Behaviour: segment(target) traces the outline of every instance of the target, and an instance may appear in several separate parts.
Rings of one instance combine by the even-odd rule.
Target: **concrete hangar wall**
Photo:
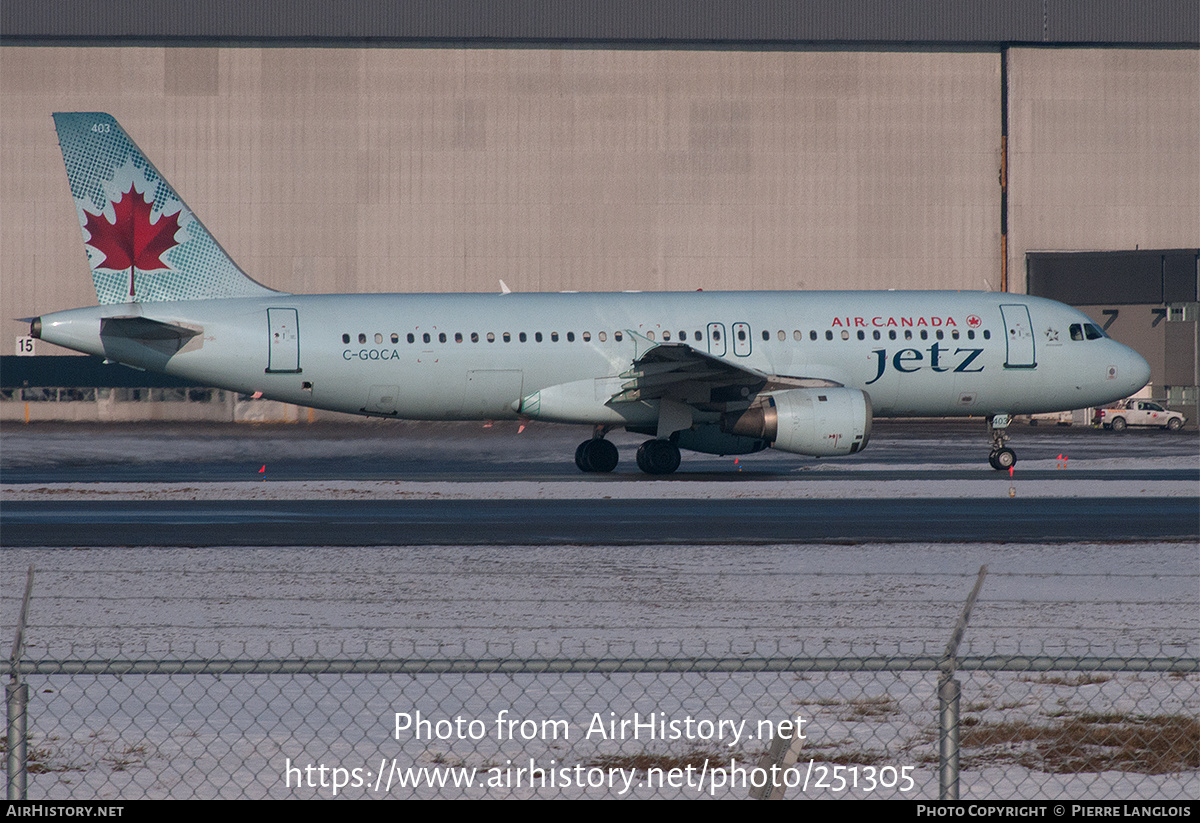
[[[1194,3],[1016,1],[997,12],[989,2],[890,2],[812,2],[555,4],[530,0],[339,4],[247,2],[234,17],[222,3],[54,1],[1,10],[0,91],[4,130],[0,146],[0,299],[9,318],[95,303],[49,114],[63,110],[112,111],[248,274],[286,291],[493,291],[501,278],[516,290],[927,288],[1023,290],[1025,249],[1175,248],[1200,246],[1200,35]],[[8,353],[23,326],[7,327]]]

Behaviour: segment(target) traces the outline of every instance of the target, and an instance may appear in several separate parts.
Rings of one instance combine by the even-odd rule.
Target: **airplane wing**
[[[659,343],[643,340],[651,345],[632,362],[632,367],[619,376],[625,380],[620,390],[610,398],[609,403],[632,402],[659,399],[673,400],[704,409],[715,409],[729,403],[749,402],[757,393],[795,388],[837,387],[843,385],[824,378],[768,374],[704,352],[684,343]]]

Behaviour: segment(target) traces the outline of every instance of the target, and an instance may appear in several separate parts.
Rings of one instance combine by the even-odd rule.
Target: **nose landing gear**
[[[1011,419],[1008,414],[996,414],[987,418],[988,430],[992,445],[992,449],[989,458],[990,465],[996,470],[1007,470],[1016,464],[1016,453],[1005,445],[1008,440],[1007,429]]]

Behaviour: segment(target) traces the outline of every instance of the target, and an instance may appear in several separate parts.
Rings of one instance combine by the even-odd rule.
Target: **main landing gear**
[[[598,428],[592,439],[580,443],[576,450],[575,461],[578,468],[585,473],[605,473],[613,471],[619,462],[618,448],[604,438],[605,430]],[[673,473],[680,465],[681,458],[679,448],[669,440],[659,439],[650,439],[638,448],[636,457],[638,467],[647,474],[664,475]]]
[[[576,448],[575,461],[578,468],[585,473],[607,473],[613,471],[619,462],[619,452],[615,445],[603,438],[608,429],[598,426],[592,439],[583,442]]]
[[[580,470],[587,473],[605,473],[613,471],[619,462],[619,452],[615,445],[601,437],[582,442],[576,450],[575,461]]]
[[[637,464],[642,471],[648,474],[664,475],[672,473],[678,469],[681,461],[680,449],[668,440],[660,439],[651,439],[643,443],[639,448],[636,455]]]
[[[989,458],[990,465],[996,470],[1007,470],[1016,464],[1016,453],[1005,445],[1008,439],[1007,428],[1010,422],[1010,417],[1006,414],[998,414],[987,418],[989,436],[992,443],[992,448]]]

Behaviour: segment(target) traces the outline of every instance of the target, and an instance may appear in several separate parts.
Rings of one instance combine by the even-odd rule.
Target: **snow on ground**
[[[313,548],[4,549],[3,624],[15,625],[24,568],[36,568],[26,659],[524,659],[941,655],[981,564],[989,567],[960,655],[1200,657],[1200,555],[1190,543],[906,544],[744,546]],[[32,798],[241,797],[331,797],[333,773],[364,784],[339,789],[338,797],[746,797],[745,788],[716,785],[720,767],[752,765],[766,743],[755,734],[738,738],[606,739],[594,731],[595,719],[748,722],[804,717],[806,738],[800,761],[810,785],[787,796],[936,798],[936,672],[680,673],[641,674],[542,674],[58,675],[30,677],[32,748],[40,768],[29,777]],[[1040,432],[1011,479],[890,481],[870,476],[888,469],[957,470],[979,457],[982,433],[883,438],[849,461],[812,461],[774,453],[746,457],[746,465],[796,473],[792,479],[685,482],[532,480],[465,483],[375,480],[150,484],[86,482],[88,467],[108,462],[239,461],[297,458],[459,457],[506,463],[568,460],[580,432],[467,436],[457,429],[402,428],[403,438],[364,433],[145,430],[110,432],[7,429],[0,445],[0,470],[51,465],[80,468],[80,478],[66,483],[3,484],[0,500],[73,498],[254,499],[634,497],[842,497],[997,496],[1197,495],[1195,482],[1095,480],[1022,480],[1022,469],[1057,469],[1057,453],[1068,451],[1072,468],[1195,469],[1195,438],[1137,437],[1117,441],[1102,434]],[[964,720],[962,799],[1196,799],[1200,794],[1198,673],[1048,671],[1012,673],[959,672]],[[481,738],[395,733],[396,712],[429,720],[478,719],[486,724]],[[1145,731],[1182,734],[1191,754],[1147,766]],[[562,722],[566,737],[498,735],[497,718]],[[638,764],[677,769],[678,786],[656,787]],[[426,769],[420,788],[397,787],[409,768]],[[475,787],[430,787],[430,779],[466,780],[474,769]],[[853,470],[854,478],[816,479],[830,470]],[[1122,759],[1117,743],[1130,743],[1135,754]]]

